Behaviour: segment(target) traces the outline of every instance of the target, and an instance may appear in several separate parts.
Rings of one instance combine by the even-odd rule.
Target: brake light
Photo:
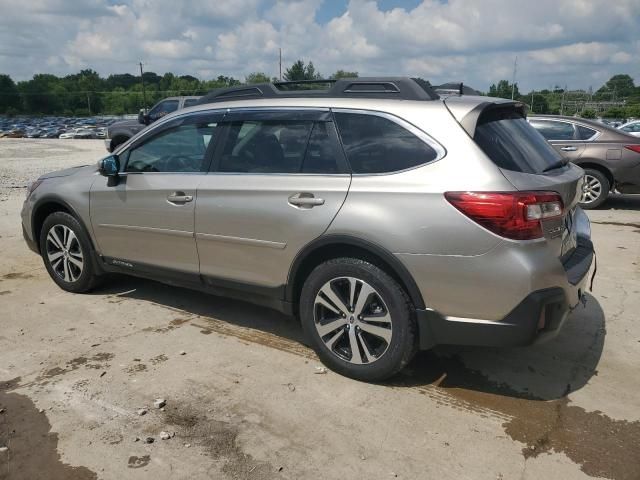
[[[445,192],[446,199],[456,208],[468,217],[489,230],[503,237],[516,240],[528,240],[544,237],[541,221],[547,219],[561,217],[563,213],[563,203],[560,195],[554,192],[543,192],[532,191],[528,192]]]
[[[625,148],[634,152],[639,153],[640,153],[640,145],[626,145]]]

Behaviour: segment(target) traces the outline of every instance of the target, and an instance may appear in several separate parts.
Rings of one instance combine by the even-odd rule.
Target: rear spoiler
[[[461,119],[458,120],[460,124],[470,137],[474,138],[476,127],[481,116],[489,112],[508,111],[514,111],[521,115],[524,118],[526,118],[528,109],[527,105],[521,102],[513,101],[505,101],[500,103],[490,102],[483,102],[477,105]]]

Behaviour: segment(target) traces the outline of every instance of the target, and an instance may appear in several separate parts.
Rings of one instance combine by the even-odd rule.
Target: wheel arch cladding
[[[303,248],[296,257],[290,269],[285,293],[286,301],[297,304],[305,280],[313,269],[318,265],[330,259],[344,257],[358,258],[369,262],[379,267],[396,280],[407,293],[415,308],[421,309],[425,308],[422,296],[413,278],[405,266],[390,252],[384,248],[371,242],[355,237],[339,235],[329,235],[315,240]]]
[[[64,212],[74,217],[85,231],[92,249],[95,250],[91,236],[88,232],[87,228],[82,219],[68,203],[60,199],[48,197],[40,200],[38,202],[34,207],[32,215],[32,231],[34,235],[34,240],[38,250],[40,253],[40,237],[43,224],[47,217],[53,213],[58,212]]]

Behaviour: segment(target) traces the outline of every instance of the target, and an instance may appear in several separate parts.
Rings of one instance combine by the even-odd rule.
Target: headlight
[[[27,192],[26,197],[28,198],[43,181],[44,180],[39,179],[35,181],[29,183],[27,187]]]

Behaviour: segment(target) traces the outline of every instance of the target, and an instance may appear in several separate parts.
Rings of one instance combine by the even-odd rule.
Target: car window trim
[[[529,117],[528,119],[530,123],[532,122],[547,122],[566,123],[572,125],[574,129],[574,136],[580,134],[576,126],[581,126],[588,129],[596,131],[596,134],[589,138],[584,140],[580,139],[565,140],[555,139],[546,139],[550,142],[567,143],[576,142],[578,143],[591,142],[599,138],[602,133],[601,131],[590,125],[585,124],[577,122],[573,122],[568,120],[553,119],[537,117]]]
[[[330,109],[321,107],[257,107],[240,107],[238,108],[227,108],[225,117],[221,122],[224,128],[211,162],[209,170],[209,174],[224,175],[281,176],[285,175],[306,176],[350,176],[351,172],[337,132],[337,128]],[[333,125],[329,130],[329,137],[337,156],[336,161],[338,168],[338,172],[334,173],[281,172],[219,172],[220,160],[229,135],[231,123],[239,121],[260,121],[266,118],[258,118],[271,112],[289,112],[293,113],[300,112],[308,113],[311,118],[314,113],[318,113],[318,119],[292,117],[290,121],[309,121],[313,124],[308,136],[302,166],[306,157],[306,153],[311,134],[316,123],[329,123]]]
[[[131,151],[134,150],[145,143],[152,140],[167,130],[181,126],[187,120],[192,117],[221,115],[220,120],[215,122],[219,125],[222,125],[226,114],[226,109],[218,109],[214,111],[205,111],[191,112],[173,117],[156,126],[134,141],[128,144],[125,149],[118,153],[119,157],[126,155],[126,161],[121,163],[119,175],[138,174],[186,174],[195,175],[208,173],[213,159],[213,150],[217,150],[217,146],[221,143],[219,140],[215,142],[215,146],[212,149],[211,142],[208,144],[203,157],[202,167],[199,172],[127,172],[126,170],[129,160]]]
[[[339,113],[361,114],[381,117],[391,121],[404,128],[428,145],[436,152],[436,157],[433,159],[424,163],[403,169],[388,172],[366,173],[358,173],[354,172],[348,162],[348,158],[339,131],[337,131],[337,123],[334,117],[334,122],[342,150],[348,165],[349,170],[353,176],[373,176],[394,175],[421,168],[441,160],[446,156],[447,152],[445,148],[431,136],[416,126],[404,119],[390,113],[376,110],[364,109],[342,108],[331,108],[332,114]]]

